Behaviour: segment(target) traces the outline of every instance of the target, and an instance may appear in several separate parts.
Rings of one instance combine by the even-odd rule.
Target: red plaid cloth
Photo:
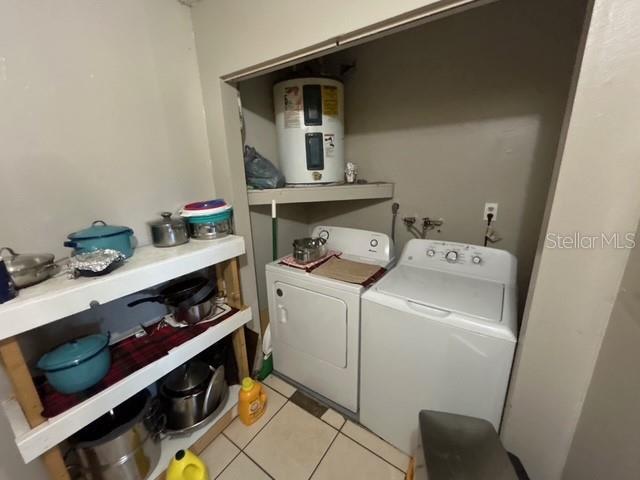
[[[86,391],[78,394],[67,395],[56,391],[50,386],[44,377],[34,379],[43,407],[42,417],[50,418],[60,414],[80,403],[89,397],[109,387],[136,371],[166,355],[172,349],[199,335],[208,329],[239,311],[234,308],[214,321],[209,322],[184,328],[176,329],[166,324],[157,330],[154,325],[147,330],[147,335],[138,338],[134,337],[127,338],[110,347],[112,359],[110,369],[107,374],[98,384]]]

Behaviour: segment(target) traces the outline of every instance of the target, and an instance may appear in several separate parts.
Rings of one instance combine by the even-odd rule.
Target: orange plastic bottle
[[[263,415],[267,400],[267,395],[262,389],[261,384],[248,377],[245,377],[242,382],[242,386],[239,393],[238,413],[241,420],[245,425],[250,425],[259,419]]]

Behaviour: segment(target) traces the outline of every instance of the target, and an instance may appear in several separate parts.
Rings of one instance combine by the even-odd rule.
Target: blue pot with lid
[[[77,393],[87,389],[99,383],[106,375],[111,365],[111,356],[109,348],[110,334],[94,334],[65,343],[42,356],[36,366],[44,372],[50,385],[59,392],[65,394]]]
[[[101,249],[110,249],[120,251],[128,258],[132,256],[134,251],[133,231],[130,227],[110,225],[101,220],[96,220],[88,228],[72,233],[68,235],[68,241],[64,241],[64,246],[73,248],[75,254],[87,253],[93,251]]]

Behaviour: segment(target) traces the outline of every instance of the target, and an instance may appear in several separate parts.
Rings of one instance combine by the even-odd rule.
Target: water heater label
[[[284,90],[284,120],[285,128],[301,128],[301,114],[303,107],[302,89],[296,85],[292,87],[286,87]]]
[[[331,86],[323,85],[322,88],[323,114],[329,116],[338,116],[339,111],[338,102],[338,90],[336,86]]]
[[[333,158],[335,155],[335,134],[331,133],[332,134],[324,134],[324,156],[327,158]]]

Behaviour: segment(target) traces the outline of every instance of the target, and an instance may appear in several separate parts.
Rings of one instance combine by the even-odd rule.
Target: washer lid
[[[500,323],[502,319],[504,285],[480,279],[427,269],[399,265],[377,284],[377,290],[382,293],[406,299],[410,301],[444,310],[478,318],[488,322]]]

